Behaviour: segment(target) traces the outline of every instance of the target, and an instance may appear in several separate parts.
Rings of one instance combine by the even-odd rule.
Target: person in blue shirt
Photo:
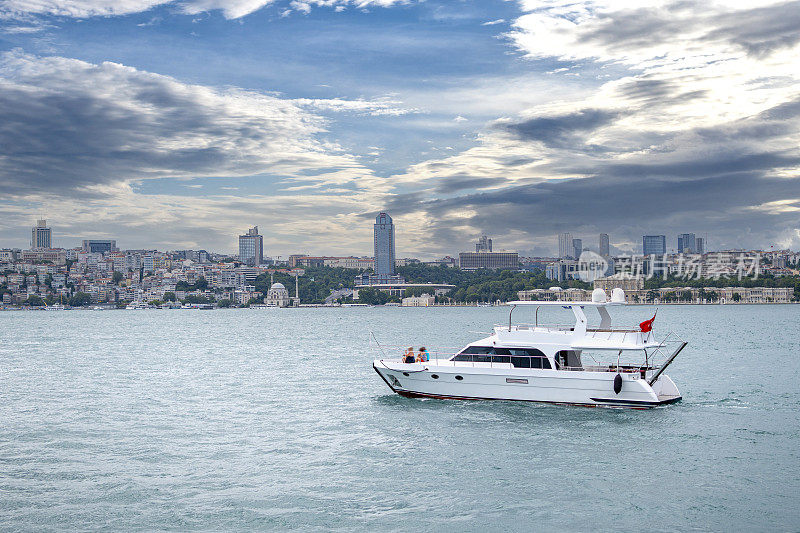
[[[429,355],[425,347],[421,347],[418,354],[417,360],[420,362],[428,362],[429,360]]]

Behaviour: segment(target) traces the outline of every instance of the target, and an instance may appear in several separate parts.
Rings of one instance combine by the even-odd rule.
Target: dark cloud
[[[633,78],[618,85],[617,90],[620,96],[624,97],[628,100],[639,105],[665,105],[683,103],[702,98],[709,92],[704,90],[685,91],[679,80],[670,80],[646,75],[641,77]]]
[[[620,116],[619,112],[601,109],[583,109],[572,113],[550,116],[541,116],[518,122],[498,122],[495,127],[509,132],[524,140],[538,141],[548,146],[557,147],[570,142],[577,136],[589,133],[611,123]]]
[[[741,172],[722,176],[686,181],[667,179],[638,180],[632,183],[609,177],[598,177],[543,183],[463,196],[446,200],[435,200],[404,206],[406,212],[417,210],[425,211],[434,225],[430,228],[437,242],[464,242],[468,235],[454,236],[450,216],[456,213],[458,222],[498,235],[506,235],[510,230],[526,232],[532,236],[555,235],[560,231],[581,228],[588,234],[604,232],[612,234],[615,239],[629,238],[637,243],[643,233],[656,232],[672,235],[684,231],[708,232],[718,247],[723,242],[730,246],[738,244],[735,237],[744,231],[755,232],[765,238],[779,230],[797,227],[796,213],[775,214],[751,208],[758,205],[798,195],[800,179],[765,178],[756,173]],[[474,214],[465,221],[463,215],[467,207]]]
[[[710,40],[723,39],[742,47],[752,56],[763,57],[768,55],[777,50],[795,46],[800,40],[800,2],[793,1],[775,5],[733,12],[720,15],[710,22],[717,27],[708,32],[703,39]]]
[[[628,51],[648,48],[655,43],[670,41],[674,36],[694,32],[700,32],[699,42],[715,42],[724,41],[742,47],[748,54],[758,57],[763,57],[779,49],[791,47],[800,42],[800,2],[794,1],[763,7],[716,13],[706,2],[678,2],[666,7],[647,7],[596,14],[596,23],[577,37],[577,43],[601,46],[614,53],[625,55]]]
[[[11,195],[41,193],[86,195],[87,187],[157,177],[235,176],[273,172],[277,174],[347,166],[346,158],[328,156],[312,136],[321,129],[320,120],[287,101],[261,95],[216,91],[208,88],[183,84],[173,79],[110,63],[98,65],[58,57],[40,58],[15,52],[0,55],[0,192]]]
[[[489,178],[462,176],[453,176],[442,182],[436,189],[438,193],[446,194],[450,194],[464,190],[471,189],[478,189],[494,185],[497,185],[502,181],[494,178]]]
[[[476,227],[502,238],[511,231],[530,234],[532,240],[567,230],[586,235],[607,232],[617,239],[637,243],[643,233],[656,232],[671,235],[684,231],[707,232],[715,246],[758,246],[775,240],[777,234],[788,234],[800,227],[796,213],[789,209],[763,209],[764,204],[783,205],[800,197],[800,148],[785,140],[797,134],[800,123],[800,104],[792,100],[747,118],[715,126],[675,131],[663,142],[671,149],[642,153],[632,150],[624,158],[595,156],[589,158],[590,165],[574,165],[572,154],[581,149],[579,136],[561,135],[566,143],[550,153],[553,161],[533,183],[439,199],[408,195],[395,201],[393,207],[402,212],[424,212],[434,242],[467,242]],[[552,170],[575,179],[546,180],[546,171]],[[548,129],[543,119],[536,119],[535,136]],[[455,183],[468,185],[473,178],[460,176]],[[653,92],[672,90],[652,85]],[[604,120],[589,120],[594,128]],[[586,113],[573,114],[567,122]],[[605,116],[599,109],[595,116]],[[647,132],[636,133],[647,138]]]

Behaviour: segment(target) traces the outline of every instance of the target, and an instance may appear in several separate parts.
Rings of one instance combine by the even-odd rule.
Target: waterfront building
[[[559,252],[559,258],[565,259],[571,257],[574,252],[573,242],[572,235],[568,232],[559,234],[558,238]]]
[[[665,235],[645,235],[643,238],[643,255],[647,256],[652,255],[662,255],[666,254],[666,239]]]
[[[599,246],[598,248],[600,256],[607,257],[610,255],[610,248],[609,235],[602,232],[599,236]]]
[[[475,270],[483,268],[490,269],[519,270],[519,258],[517,252],[463,252],[459,254],[459,265],[462,270]]]
[[[480,253],[481,252],[492,252],[492,239],[490,239],[485,235],[483,235],[476,244],[476,252]]]
[[[277,282],[272,284],[264,299],[264,303],[270,306],[283,307],[289,306],[291,300],[288,291],[282,283]]]
[[[696,237],[694,233],[687,233],[683,234],[680,234],[677,239],[677,252],[680,253],[693,254],[697,253],[696,246]]]
[[[419,296],[414,296],[410,297],[402,298],[401,305],[404,307],[410,307],[431,306],[435,305],[435,297],[426,293],[424,293]]]
[[[239,260],[244,263],[253,266],[263,264],[263,236],[258,234],[258,225],[248,230],[247,235],[239,235]]]
[[[576,288],[571,288],[563,289],[560,287],[552,287],[548,289],[535,289],[518,291],[519,300],[526,301],[584,301],[590,299],[590,291]]]
[[[572,255],[574,259],[580,259],[581,254],[583,249],[582,244],[582,239],[573,239],[573,244],[572,242],[573,250],[573,255]]]
[[[593,289],[601,288],[610,294],[613,289],[620,288],[627,292],[642,289],[644,288],[644,279],[640,276],[635,276],[625,272],[621,272],[613,275],[595,279],[593,283]]]
[[[383,277],[388,278],[395,275],[395,227],[392,219],[386,212],[381,212],[376,218],[374,226],[374,252],[375,276],[379,279]]]
[[[40,248],[51,248],[52,242],[51,236],[52,238],[51,228],[47,227],[47,221],[44,219],[39,219],[35,227],[32,228],[31,237],[31,249]]]

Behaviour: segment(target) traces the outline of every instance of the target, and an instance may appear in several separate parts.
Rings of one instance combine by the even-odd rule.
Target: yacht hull
[[[614,393],[615,372],[562,371],[556,370],[505,368],[482,368],[422,363],[407,364],[377,360],[373,364],[374,369],[393,392],[406,397],[469,400],[499,400],[524,401],[570,405],[600,407],[645,409],[677,402],[682,398],[677,388],[669,377],[662,374],[652,387],[638,374],[628,373],[622,374],[623,384],[619,393]]]

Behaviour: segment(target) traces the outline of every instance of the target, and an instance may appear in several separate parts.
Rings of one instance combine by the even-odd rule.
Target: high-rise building
[[[705,254],[705,239],[703,238],[697,237],[695,243],[696,241],[696,247],[695,245],[696,253],[699,254]]]
[[[239,260],[245,264],[253,266],[260,265],[263,261],[263,236],[258,234],[258,226],[248,229],[247,235],[239,235]]]
[[[374,252],[375,274],[378,278],[393,276],[395,273],[395,228],[391,217],[386,212],[381,212],[376,218],[374,226]]]
[[[483,235],[476,244],[476,252],[492,252],[492,239],[487,238],[487,236]]]
[[[44,219],[39,219],[35,227],[32,228],[31,239],[31,248],[52,248],[51,233],[51,228],[47,227],[47,221]]]
[[[573,239],[572,243],[573,251],[572,253],[572,257],[576,259],[576,260],[580,258],[582,251],[582,239]]]
[[[108,253],[117,251],[116,242],[115,240],[82,240],[82,251],[90,253]]]
[[[693,254],[697,253],[696,248],[696,237],[694,233],[687,233],[685,234],[680,234],[677,239],[678,243],[678,247],[677,249],[678,253],[682,253]]]
[[[572,235],[568,232],[559,234],[558,238],[559,248],[559,258],[566,258],[571,257],[574,252]]]
[[[599,234],[599,254],[604,257],[610,256],[610,250],[609,235],[604,233]]]
[[[643,255],[648,256],[653,255],[657,255],[661,256],[666,254],[666,239],[665,235],[645,235],[643,238]]]

